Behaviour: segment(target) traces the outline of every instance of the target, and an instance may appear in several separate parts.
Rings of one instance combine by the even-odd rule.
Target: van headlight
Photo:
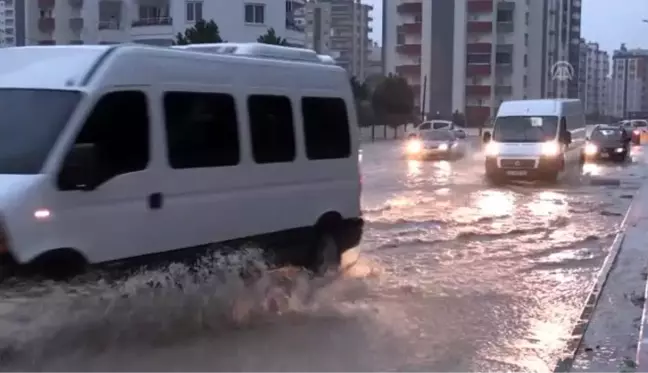
[[[542,148],[542,155],[547,156],[555,156],[559,154],[560,152],[560,147],[558,143],[553,141],[549,142],[547,142],[543,143]]]
[[[440,144],[438,149],[442,151],[447,151],[449,147],[448,144],[444,143],[442,144]]]
[[[498,143],[492,141],[488,143],[485,148],[485,152],[486,156],[496,156],[499,154],[500,148]]]

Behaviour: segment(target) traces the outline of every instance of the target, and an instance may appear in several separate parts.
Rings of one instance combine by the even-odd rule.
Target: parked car
[[[624,128],[627,133],[630,137],[632,143],[637,145],[641,144],[641,135],[644,134],[644,137],[648,132],[648,121],[643,119],[634,119],[630,120],[624,120],[616,124]]]
[[[414,129],[408,134],[408,138],[415,136],[422,132],[434,130],[449,130],[453,131],[458,139],[462,139],[466,138],[466,132],[464,128],[455,124],[454,122],[445,120],[432,120],[423,122],[414,127]]]

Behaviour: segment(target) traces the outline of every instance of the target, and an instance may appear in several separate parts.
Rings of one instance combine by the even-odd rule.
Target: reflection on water
[[[535,199],[527,205],[531,214],[535,216],[543,216],[562,215],[568,212],[568,207],[565,201],[566,197],[564,194],[551,191],[544,191],[537,194]]]
[[[503,216],[512,214],[515,209],[515,205],[516,199],[512,192],[496,191],[490,190],[492,191],[485,191],[477,194],[476,206],[480,211],[480,216]]]
[[[583,174],[585,174],[593,176],[598,176],[601,174],[602,170],[601,166],[595,163],[585,163],[583,166]]]
[[[422,162],[418,160],[408,160],[407,163],[407,175],[408,179],[416,178],[416,177],[420,176],[422,172],[421,167],[422,169]]]

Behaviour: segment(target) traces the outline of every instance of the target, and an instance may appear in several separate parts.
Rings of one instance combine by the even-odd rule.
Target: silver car
[[[457,159],[463,157],[466,151],[466,143],[457,137],[455,131],[448,129],[420,131],[417,136],[409,138],[406,144],[406,154],[408,158],[421,159],[431,158],[452,159]]]

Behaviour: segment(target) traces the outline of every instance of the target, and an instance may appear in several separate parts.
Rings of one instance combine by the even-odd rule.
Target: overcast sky
[[[648,48],[648,23],[642,23],[643,18],[648,19],[648,0],[622,0],[618,1],[604,0],[582,0],[583,5],[582,24],[582,36],[589,41],[598,42],[604,50],[611,52],[619,47],[621,43],[626,43],[628,48]],[[380,41],[382,33],[382,0],[362,0],[366,3],[372,4],[374,8],[373,15],[374,19],[372,39]],[[435,0],[422,0],[426,2]]]

